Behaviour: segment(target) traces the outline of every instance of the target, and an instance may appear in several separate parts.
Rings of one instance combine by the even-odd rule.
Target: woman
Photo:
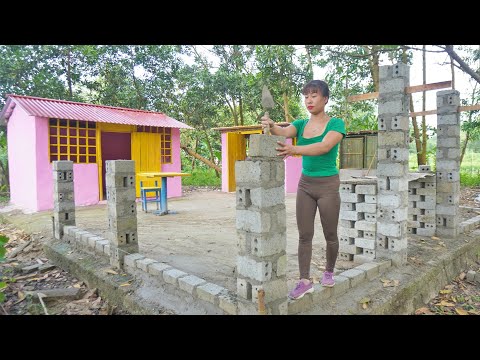
[[[314,291],[313,285],[310,280],[310,266],[312,254],[312,241],[314,233],[314,222],[317,208],[318,208],[326,241],[326,270],[323,274],[321,285],[331,287],[335,285],[333,274],[338,252],[339,245],[337,231],[340,206],[339,184],[340,186],[339,171],[336,165],[339,143],[345,136],[346,132],[343,120],[335,117],[331,118],[325,111],[325,107],[329,99],[329,91],[328,84],[321,80],[312,80],[303,87],[302,91],[306,107],[310,114],[310,119],[295,120],[292,124],[284,128],[277,125],[268,117],[261,117],[263,127],[269,127],[272,134],[290,138],[297,137],[297,145],[295,146],[286,143],[278,142],[278,156],[288,157],[294,155],[302,155],[302,172],[297,191],[296,206],[296,216],[299,235],[298,256],[300,275],[300,279],[293,290],[288,294],[291,299],[298,299]]]

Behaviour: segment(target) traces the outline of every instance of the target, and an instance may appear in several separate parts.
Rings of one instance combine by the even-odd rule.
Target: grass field
[[[474,187],[475,186],[480,186],[480,153],[475,152],[467,150],[462,163],[460,171],[461,185],[464,186]],[[409,167],[411,171],[416,171],[418,168],[416,155],[410,152],[409,157]],[[433,155],[428,158],[428,163],[432,168],[432,170],[435,170],[435,159]]]

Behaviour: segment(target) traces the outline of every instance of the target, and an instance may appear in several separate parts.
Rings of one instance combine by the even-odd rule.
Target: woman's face
[[[310,113],[314,115],[319,113],[323,111],[328,100],[328,98],[324,97],[321,93],[317,92],[310,92],[306,95],[304,95],[304,99],[305,105]]]

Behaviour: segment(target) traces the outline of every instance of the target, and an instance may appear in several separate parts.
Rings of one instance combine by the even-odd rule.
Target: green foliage
[[[6,236],[2,235],[0,235],[0,262],[6,261],[5,260],[5,258],[4,258],[6,251],[5,247],[4,247],[7,242],[8,242],[8,238]]]
[[[0,263],[5,261],[5,257],[4,257],[6,252],[5,245],[8,242],[8,238],[5,236],[4,235],[0,235]],[[0,303],[1,303],[5,300],[5,296],[1,290],[7,286],[5,282],[0,282]]]
[[[210,168],[207,169],[198,167],[195,170],[191,171],[192,176],[184,177],[182,179],[182,185],[187,186],[221,186],[221,178],[216,176],[215,170]],[[183,170],[188,172],[188,169]]]
[[[479,187],[480,185],[480,169],[472,172],[470,171],[461,171],[460,176],[460,182],[462,186],[473,187]]]

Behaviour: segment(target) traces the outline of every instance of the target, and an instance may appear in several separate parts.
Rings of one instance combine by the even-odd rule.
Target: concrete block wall
[[[437,91],[437,143],[436,166],[436,181],[437,185],[436,202],[436,232],[438,236],[454,237],[458,235],[461,230],[459,226],[460,175],[460,115],[457,108],[460,104],[460,93],[455,90]]]
[[[435,174],[430,171],[430,166],[425,166],[423,165],[419,167],[419,172],[424,172],[430,174],[427,177],[409,181],[408,200],[409,200],[408,215],[408,233],[423,236],[434,236],[436,232],[436,218],[435,214],[436,200],[436,183]]]
[[[237,296],[244,301],[239,301],[239,314],[257,313],[258,305],[258,290],[265,290],[265,305],[268,314],[288,314],[286,271],[287,266],[286,243],[285,175],[285,165],[283,159],[276,154],[277,141],[285,141],[284,137],[259,134],[250,135],[248,159],[244,161],[237,161],[235,165],[236,183],[236,210],[237,248]]]
[[[376,249],[377,193],[377,184],[376,180],[370,179],[350,179],[346,180],[341,180],[340,189],[341,204],[339,222],[339,259],[361,263],[369,262],[375,259]]]
[[[133,160],[110,160],[106,162],[106,184],[108,211],[109,237],[110,251],[110,260],[112,265],[118,268],[123,268],[124,262],[123,263],[124,256],[133,253],[138,253],[137,212],[136,207],[135,178],[135,166]]]
[[[409,152],[409,98],[404,89],[409,86],[409,67],[401,63],[388,66],[381,66],[379,70],[378,126],[377,171],[378,184],[377,209],[376,257],[391,259],[395,266],[404,265],[407,261],[407,232]]]
[[[64,233],[64,226],[75,225],[75,213],[74,190],[73,161],[53,161],[53,171],[54,189],[53,193],[54,201],[53,217],[54,227],[54,235],[55,239],[62,240]]]

